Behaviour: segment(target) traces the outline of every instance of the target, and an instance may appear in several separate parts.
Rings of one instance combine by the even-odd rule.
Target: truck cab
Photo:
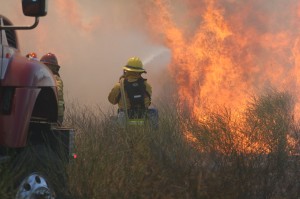
[[[29,60],[20,54],[18,42],[16,34],[16,30],[12,29],[3,30],[3,28],[0,33],[0,115],[0,145],[8,147],[21,147],[25,146],[29,135],[27,134],[30,122],[40,120],[51,123],[55,123],[57,119],[57,94],[55,81],[51,72],[45,65],[37,61]],[[12,26],[11,22],[3,16],[0,16],[1,26]]]
[[[16,30],[29,30],[35,28],[39,22],[39,17],[47,15],[47,0],[22,0],[23,15],[35,17],[35,21],[33,25],[29,26],[16,26],[8,19],[0,14],[0,164],[9,162],[10,168],[13,172],[22,172],[18,175],[13,175],[12,180],[15,186],[11,190],[16,190],[15,199],[32,198],[53,198],[64,193],[66,184],[54,183],[55,179],[60,179],[59,182],[65,182],[65,177],[64,164],[68,163],[73,154],[74,144],[74,129],[62,127],[58,125],[58,99],[56,82],[52,73],[47,66],[36,60],[30,60],[21,54]],[[55,171],[49,174],[49,167],[61,168],[63,171]]]

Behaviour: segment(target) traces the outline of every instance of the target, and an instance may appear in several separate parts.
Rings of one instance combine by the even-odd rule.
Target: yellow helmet
[[[139,60],[141,59],[137,57],[133,57],[129,59],[126,65],[126,66],[123,67],[124,70],[129,71],[135,72],[146,73],[145,69],[143,69],[143,64],[141,60]]]

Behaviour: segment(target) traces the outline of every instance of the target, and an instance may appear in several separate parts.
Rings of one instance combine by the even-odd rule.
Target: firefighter
[[[55,78],[56,82],[58,97],[58,124],[61,125],[62,125],[64,117],[65,104],[64,102],[63,83],[59,73],[60,66],[58,64],[57,57],[52,53],[47,53],[42,57],[40,61],[46,65],[52,72]]]
[[[140,117],[146,112],[151,103],[152,88],[148,82],[142,76],[143,73],[147,73],[143,67],[143,62],[137,57],[133,57],[128,60],[127,64],[123,68],[123,74],[120,78],[118,83],[114,86],[109,94],[108,99],[110,103],[114,105],[118,104],[119,109],[118,112],[122,112],[125,111],[128,115],[129,118],[133,118]]]

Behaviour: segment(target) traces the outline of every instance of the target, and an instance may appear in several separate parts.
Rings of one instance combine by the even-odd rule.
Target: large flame
[[[251,1],[229,0],[220,1],[214,0],[190,0],[178,1],[157,0],[147,4],[149,24],[150,29],[158,39],[163,38],[164,44],[172,51],[172,62],[169,68],[177,83],[180,108],[187,108],[196,119],[203,120],[205,107],[215,111],[220,107],[227,107],[237,112],[243,111],[250,97],[263,91],[267,88],[274,88],[293,93],[298,99],[300,82],[298,78],[300,74],[300,32],[299,28],[300,16],[300,2],[289,0],[285,1],[275,0],[264,1],[256,0]],[[234,137],[240,145],[248,146],[248,139],[238,132]],[[297,101],[295,114],[298,119],[300,106]],[[264,148],[263,143],[257,143],[257,148]],[[178,3],[180,8],[176,10]]]
[[[170,66],[170,70],[175,78],[177,83],[180,102],[188,105],[193,114],[200,116],[204,107],[212,108],[224,105],[233,109],[243,109],[251,94],[259,92],[268,87],[274,87],[278,89],[290,90],[297,95],[300,81],[296,78],[299,71],[299,24],[299,2],[293,1],[247,1],[229,0],[225,1],[207,0],[185,0],[180,3],[185,8],[179,16],[173,3],[167,0],[156,0],[147,5],[149,9],[149,21],[151,30],[164,39],[165,45],[172,50],[172,62]]]

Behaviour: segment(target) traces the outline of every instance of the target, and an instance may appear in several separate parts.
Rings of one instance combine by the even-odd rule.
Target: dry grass
[[[166,131],[152,131],[148,128],[144,128],[134,127],[125,129],[104,116],[91,114],[94,111],[85,109],[85,115],[76,117],[76,120],[68,120],[69,124],[77,127],[78,132],[77,136],[78,158],[74,164],[70,167],[71,179],[71,189],[76,191],[75,195],[80,198],[160,198],[165,197],[174,198],[180,195],[184,197],[189,187],[186,182],[181,182],[184,175],[179,167],[187,152],[182,151],[183,145],[181,135],[178,131],[178,125],[169,121],[171,117],[165,118],[161,118],[161,125],[167,127]],[[69,114],[82,113],[82,111],[72,109],[73,113]],[[79,128],[84,127],[87,120],[89,128]],[[93,119],[95,125],[89,125]]]
[[[77,140],[78,159],[69,167],[71,188],[75,198],[81,199],[90,198],[217,198],[296,198],[300,196],[299,172],[298,147],[297,149],[299,127],[293,119],[293,98],[287,93],[271,91],[266,94],[253,99],[249,104],[244,116],[240,120],[236,120],[228,110],[207,113],[207,120],[194,122],[187,114],[178,112],[170,107],[160,108],[160,128],[157,132],[146,128],[137,128],[125,129],[117,125],[98,109],[83,108],[79,106],[68,113],[68,123],[78,129]],[[189,143],[182,132],[187,130],[192,133],[197,142]],[[288,144],[287,137],[293,138],[294,145]],[[248,142],[238,142],[242,138]]]
[[[269,91],[264,95],[252,99],[243,115],[238,119],[227,109],[221,109],[217,112],[207,112],[205,119],[196,121],[186,113],[165,105],[159,107],[160,121],[160,128],[156,132],[148,128],[136,127],[125,129],[117,124],[109,117],[110,113],[103,113],[99,107],[84,107],[77,104],[70,105],[66,115],[66,125],[74,127],[77,131],[76,140],[78,158],[70,164],[68,168],[70,189],[74,199],[127,198],[131,199],[140,198],[178,198],[182,199],[207,198],[237,199],[242,198],[300,198],[299,137],[300,125],[293,117],[294,102],[292,97],[286,92]],[[0,199],[6,193],[5,187],[1,181],[0,186]],[[188,130],[193,136],[194,142],[187,140],[185,134]]]

